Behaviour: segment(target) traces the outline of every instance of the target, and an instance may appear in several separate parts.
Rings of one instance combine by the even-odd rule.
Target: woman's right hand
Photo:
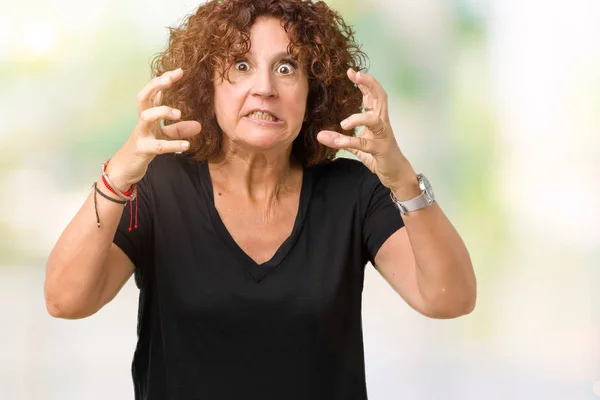
[[[143,177],[150,162],[158,154],[183,152],[189,148],[189,143],[186,139],[198,134],[201,130],[201,124],[196,121],[181,121],[165,126],[161,126],[161,120],[177,121],[181,116],[180,110],[161,104],[163,91],[171,87],[174,82],[180,79],[183,75],[182,68],[167,72],[159,77],[154,78],[137,94],[138,112],[138,121],[132,133],[126,142],[109,162],[106,172],[113,184],[122,191],[126,191]]]

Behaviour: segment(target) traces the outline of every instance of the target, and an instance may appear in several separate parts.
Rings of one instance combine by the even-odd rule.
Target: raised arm
[[[134,264],[121,249],[112,242],[123,212],[127,193],[145,174],[152,159],[159,154],[185,151],[189,146],[189,142],[183,139],[198,134],[202,128],[197,121],[182,121],[161,127],[161,120],[177,121],[180,117],[180,111],[160,104],[163,90],[168,89],[172,83],[182,77],[183,72],[179,69],[164,74],[151,80],[138,94],[138,121],[131,135],[107,165],[105,173],[108,178],[108,187],[101,177],[96,183],[97,191],[93,189],[81,208],[60,235],[47,260],[44,292],[47,310],[54,317],[71,319],[87,317],[93,314],[114,298],[134,271]],[[108,189],[112,184],[113,190]]]
[[[405,227],[392,234],[380,248],[374,260],[378,270],[397,292],[415,309],[425,315],[436,318],[453,318],[469,313],[473,310],[476,300],[476,280],[468,251],[460,236],[437,203],[433,202],[430,206],[409,213],[403,217]],[[348,75],[363,93],[364,113],[354,114],[341,123],[342,128],[352,131],[359,126],[365,127],[359,137],[348,136],[332,131],[321,131],[317,137],[320,142],[330,147],[347,149],[359,158],[402,203],[419,195],[421,191],[415,171],[400,150],[391,127],[388,112],[387,95],[381,86],[373,77],[349,70]]]

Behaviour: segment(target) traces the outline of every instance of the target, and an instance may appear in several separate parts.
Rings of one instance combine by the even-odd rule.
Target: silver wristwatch
[[[394,197],[393,193],[390,192],[391,199],[402,214],[402,215],[406,215],[410,212],[416,211],[426,207],[432,204],[435,200],[434,194],[430,183],[426,177],[422,173],[417,175],[418,184],[421,190],[421,194],[411,199],[404,201],[400,201]]]

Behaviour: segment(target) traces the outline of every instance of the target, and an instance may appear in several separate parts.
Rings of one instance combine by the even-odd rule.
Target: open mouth
[[[279,119],[273,115],[267,112],[260,111],[257,111],[250,113],[247,117],[251,119],[258,120],[276,122],[280,121],[279,120]]]

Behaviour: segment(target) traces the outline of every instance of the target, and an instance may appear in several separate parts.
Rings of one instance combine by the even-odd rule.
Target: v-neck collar
[[[291,234],[282,243],[271,258],[265,262],[260,264],[250,257],[235,241],[225,225],[215,206],[213,186],[207,161],[199,162],[199,172],[202,186],[206,192],[210,201],[208,205],[211,219],[216,232],[225,243],[238,257],[244,266],[245,271],[258,283],[265,278],[281,264],[293,248],[301,232],[307,213],[312,190],[312,181],[311,168],[304,168],[298,209]]]

